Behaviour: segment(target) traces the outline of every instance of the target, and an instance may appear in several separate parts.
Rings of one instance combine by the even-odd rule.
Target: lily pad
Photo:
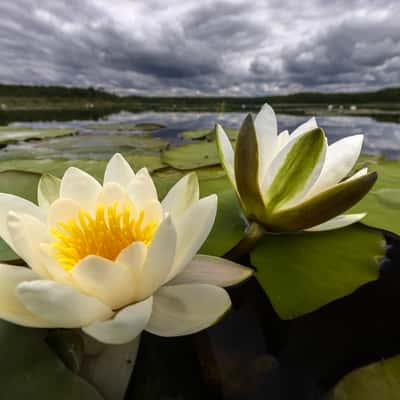
[[[214,129],[194,129],[196,130],[185,131],[179,134],[179,137],[183,139],[193,139],[191,140],[207,139],[213,142],[216,138],[215,131]],[[238,133],[238,129],[234,128],[224,128],[225,131],[227,135],[231,141],[235,141],[237,139]]]
[[[40,128],[18,127],[10,127],[0,127],[0,144],[4,145],[7,144],[23,141],[35,139],[44,139],[60,137],[74,135],[77,131],[73,128]]]
[[[382,234],[358,224],[347,228],[327,232],[275,235],[267,235],[262,238],[251,253],[251,263],[257,268],[256,277],[267,294],[277,314],[283,319],[291,319],[313,311],[332,301],[348,295],[364,284],[377,279],[379,274],[379,260],[385,255],[385,241]]]
[[[5,151],[0,152],[0,159],[11,158],[22,158],[29,154],[34,154],[36,158],[67,158],[74,159],[79,158],[102,159],[107,159],[117,152],[141,152],[159,152],[165,148],[167,143],[164,139],[145,135],[99,135],[83,135],[54,139],[33,143],[28,143],[11,146]],[[18,154],[19,150],[22,153]]]
[[[164,125],[156,123],[134,123],[124,122],[122,123],[113,123],[93,124],[85,126],[84,128],[93,130],[110,131],[152,131],[161,129],[166,127]]]
[[[356,206],[351,209],[352,213],[366,212],[367,216],[362,221],[364,224],[400,234],[400,161],[379,159],[375,157],[373,158],[365,158],[362,160],[363,166],[369,166],[378,172],[378,180],[373,188]]]
[[[181,145],[182,146],[171,147],[163,152],[162,161],[174,168],[181,170],[190,170],[198,168],[216,165],[220,165],[220,161],[218,157],[215,143],[201,142],[197,143],[192,143]]]
[[[73,166],[81,169],[96,177],[100,181],[102,181],[105,169],[108,161],[107,159],[103,160],[80,159],[72,160],[57,158],[53,159],[23,159],[0,161],[0,171],[14,170],[32,172],[41,174],[50,173],[58,177],[61,177],[67,168]],[[164,168],[166,166],[161,161],[159,154],[129,154],[125,154],[127,160],[133,168],[136,171],[143,167],[147,167],[151,171],[152,171]]]
[[[212,230],[206,241],[201,248],[200,253],[218,256],[224,255],[236,245],[242,239],[245,228],[245,221],[241,214],[241,209],[235,194],[232,189],[224,171],[219,167],[208,167],[199,169],[195,171],[199,179],[200,191],[200,196],[204,197],[214,193],[218,193],[218,206],[216,220]],[[183,176],[190,171],[178,171],[170,168],[165,170],[154,173],[153,178],[157,188],[158,194],[161,199],[165,196],[169,189]]]
[[[225,132],[230,140],[230,141],[235,142],[237,139],[239,133],[239,129],[235,128],[229,128],[223,127]],[[214,128],[210,133],[209,135],[209,139],[212,140],[216,140],[216,133]]]
[[[212,131],[209,130],[211,129],[195,129],[197,130],[185,131],[179,134],[179,137],[183,139],[193,139],[191,140],[203,139],[209,136]]]
[[[219,256],[223,256],[230,250],[239,243],[243,236],[246,226],[245,220],[242,216],[241,209],[235,193],[230,189],[218,193],[218,206],[216,219],[212,229],[206,241],[198,253]],[[200,181],[200,187],[201,195],[204,196],[216,192],[213,188],[216,183],[221,188],[229,184],[227,180],[215,179],[217,180]]]
[[[350,373],[343,378],[339,382],[328,396],[326,400],[375,400],[379,399],[390,400],[398,400],[400,391],[400,356],[396,356],[382,361],[377,362],[355,370]]]
[[[0,320],[0,341],[2,349],[0,353],[0,375],[1,397],[5,399],[20,400],[30,399],[51,400],[55,399],[62,400],[78,399],[83,400],[103,400],[102,396],[91,386],[81,378],[70,371],[51,351],[43,339],[43,330],[23,328]]]
[[[208,194],[221,192],[230,188],[230,183],[225,179],[226,175],[223,169],[217,165],[212,167],[207,167],[194,170],[190,170],[184,171],[171,168],[160,169],[151,174],[157,188],[158,195],[161,200],[164,197],[170,188],[181,178],[185,175],[193,171],[194,171],[199,179],[202,197]]]

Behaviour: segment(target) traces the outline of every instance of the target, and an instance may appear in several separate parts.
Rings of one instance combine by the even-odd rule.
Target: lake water
[[[363,133],[365,136],[363,152],[369,154],[382,154],[389,158],[400,159],[400,124],[389,122],[379,122],[370,117],[331,116],[327,117],[317,117],[319,125],[326,131],[328,139],[331,143],[343,137]],[[182,131],[200,128],[212,128],[216,121],[227,127],[238,127],[246,114],[242,113],[185,113],[181,112],[171,113],[146,112],[141,113],[119,112],[108,116],[94,123],[139,122],[157,122],[167,126],[155,134],[173,139]],[[76,127],[84,130],[85,126],[94,122],[90,120],[81,120],[79,121],[17,123],[17,125],[40,127]],[[300,124],[306,121],[309,117],[280,114],[278,120],[280,131],[287,129],[291,131]]]

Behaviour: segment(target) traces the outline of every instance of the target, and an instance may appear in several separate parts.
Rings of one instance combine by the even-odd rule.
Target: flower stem
[[[260,238],[263,237],[266,232],[264,228],[259,223],[255,222],[251,222],[246,229],[245,234],[241,241],[224,256],[226,258],[234,261],[239,259],[250,252],[253,249]]]

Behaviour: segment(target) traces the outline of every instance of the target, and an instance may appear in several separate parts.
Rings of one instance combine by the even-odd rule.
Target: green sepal
[[[265,211],[264,203],[260,188],[259,179],[259,151],[254,121],[249,113],[241,125],[236,145],[234,165],[237,189],[245,209],[245,212],[249,220],[255,220],[263,218]]]
[[[280,232],[292,232],[307,229],[325,222],[349,209],[364,197],[370,190],[377,179],[377,172],[372,173],[356,178],[345,181],[336,185],[293,207],[282,210],[272,214],[267,219],[263,221],[268,230]]]

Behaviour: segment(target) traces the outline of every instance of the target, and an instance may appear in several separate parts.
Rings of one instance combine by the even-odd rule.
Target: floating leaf
[[[241,211],[241,209],[235,193],[230,189],[218,193],[218,206],[216,219],[210,234],[198,253],[218,256],[222,256],[239,243],[243,236],[246,227],[246,223]],[[216,193],[212,186],[217,182],[204,181],[200,181],[201,196],[204,196],[210,193]],[[218,187],[228,186],[229,184],[225,178],[225,182],[218,182]]]
[[[161,129],[166,126],[161,124],[155,123],[138,123],[122,122],[120,123],[112,123],[94,124],[88,125],[83,128],[93,130],[110,131],[152,131]]]
[[[326,400],[375,400],[379,399],[386,400],[395,400],[399,399],[400,389],[400,356],[396,356],[382,361],[377,362],[355,370],[351,372],[341,379],[328,396]]]
[[[400,161],[386,160],[375,157],[368,158],[364,156],[359,167],[369,166],[378,172],[378,179],[372,191],[354,207],[348,212],[353,213],[366,212],[367,216],[362,221],[364,224],[394,232],[400,235]]]
[[[57,158],[55,159],[23,159],[0,161],[0,172],[5,171],[12,170],[30,172],[41,174],[50,173],[58,177],[62,176],[66,169],[72,166],[79,168],[89,173],[101,181],[102,181],[104,173],[108,160],[98,160],[82,159],[70,160]],[[158,154],[131,154],[125,155],[126,159],[134,169],[136,171],[143,167],[147,167],[151,171],[165,168],[165,164],[161,163],[160,155]]]
[[[9,126],[5,127],[0,127],[0,145],[8,144],[23,141],[35,139],[39,140],[73,135],[77,132],[75,128],[40,128],[20,127]]]
[[[313,311],[330,302],[350,294],[359,287],[366,283],[377,279],[379,272],[378,260],[385,254],[385,242],[382,234],[371,230],[361,225],[354,225],[347,228],[326,232],[277,235],[266,235],[261,239],[256,247],[251,253],[251,262],[257,269],[256,276],[279,316],[283,319],[290,319]]]
[[[46,342],[50,347],[58,356],[71,371],[78,373],[80,369],[83,360],[84,352],[84,343],[82,338],[76,331],[72,330],[59,329],[55,329],[50,331],[46,338]]]
[[[166,147],[167,143],[164,139],[147,135],[95,134],[91,135],[85,135],[73,136],[28,143],[22,143],[10,147],[0,153],[0,159],[32,158],[32,152],[36,158],[66,158],[75,159],[79,158],[100,159],[108,159],[117,152],[125,153],[134,152],[159,152]]]
[[[185,131],[179,134],[179,137],[183,139],[190,139],[194,140],[199,139],[203,139],[209,136],[212,132],[210,129],[195,129],[197,130]]]
[[[189,170],[197,168],[221,164],[218,157],[215,143],[203,142],[198,143],[191,143],[169,148],[163,152],[162,161],[170,166],[180,170]]]
[[[69,400],[73,399],[86,400],[102,400],[100,394],[91,386],[81,378],[73,374],[51,351],[42,338],[44,330],[23,328],[0,320],[0,341],[1,345],[0,360],[0,373],[1,399],[24,400],[28,399],[35,400]]]

